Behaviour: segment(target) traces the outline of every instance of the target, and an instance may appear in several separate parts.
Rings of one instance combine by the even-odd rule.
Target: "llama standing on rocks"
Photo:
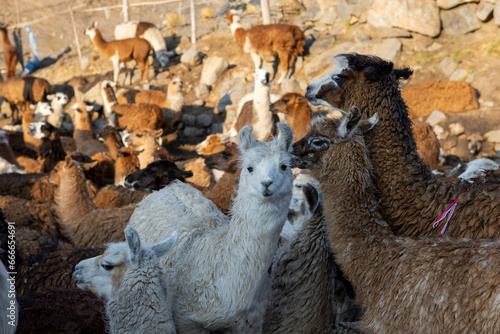
[[[351,54],[344,54],[335,56],[338,66],[333,72],[309,85],[306,96],[313,105],[320,105],[347,110],[352,106],[356,106],[365,111],[365,117],[370,117],[377,113],[380,118],[378,125],[366,137],[366,141],[374,168],[376,183],[381,198],[381,212],[396,234],[412,236],[425,235],[438,235],[446,222],[441,222],[439,228],[433,228],[433,224],[452,204],[456,204],[454,212],[445,231],[445,235],[473,238],[500,238],[499,218],[500,214],[500,184],[481,184],[475,185],[468,182],[447,183],[440,181],[418,155],[407,107],[401,96],[398,85],[400,79],[408,79],[413,72],[408,69],[393,69],[393,64],[374,56]]]
[[[287,124],[278,123],[279,137],[268,143],[255,140],[252,136],[252,126],[244,127],[239,134],[239,146],[242,152],[242,166],[238,194],[234,201],[229,218],[219,211],[212,202],[191,186],[176,180],[166,187],[144,198],[129,221],[130,225],[136,228],[145,242],[154,242],[175,231],[179,231],[179,242],[175,250],[162,260],[162,266],[172,287],[174,320],[180,333],[206,333],[217,330],[231,330],[235,333],[260,333],[269,292],[269,280],[268,271],[277,248],[280,233],[286,218],[292,192],[292,174],[289,165],[292,156],[289,151],[293,138],[293,132]]]
[[[325,207],[325,216],[330,242],[338,264],[355,289],[357,301],[364,313],[359,325],[361,330],[371,333],[497,333],[500,327],[500,265],[500,242],[446,237],[409,237],[395,236],[381,214],[377,190],[373,182],[373,169],[361,130],[367,131],[376,121],[376,115],[369,121],[360,121],[361,115],[358,108],[352,107],[351,114],[341,119],[322,119],[314,121],[308,134],[294,145],[293,153],[301,160],[299,167],[310,168],[320,183]]]
[[[106,300],[106,314],[109,320],[109,327],[112,334],[160,333],[175,334],[176,331],[172,316],[171,299],[166,280],[159,263],[158,259],[170,251],[178,240],[175,232],[163,242],[152,245],[142,245],[139,235],[133,227],[128,227],[124,230],[126,242],[110,244],[103,255],[82,261],[76,266],[73,276],[79,288],[92,291],[97,295]]]
[[[353,290],[351,285],[346,281],[334,260],[334,256],[331,250],[324,219],[323,210],[318,191],[311,184],[306,184],[303,189],[311,215],[310,219],[305,222],[294,236],[292,241],[288,242],[278,249],[271,270],[271,281],[272,291],[265,320],[263,333],[337,333],[341,322],[351,322],[357,319],[359,311],[353,300]]]

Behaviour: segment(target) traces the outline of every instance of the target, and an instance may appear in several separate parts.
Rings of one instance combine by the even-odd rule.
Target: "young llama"
[[[260,333],[269,292],[269,278],[268,271],[277,248],[280,232],[285,222],[292,192],[292,174],[289,164],[291,159],[290,148],[294,135],[288,124],[278,123],[279,137],[269,142],[261,142],[252,138],[252,126],[243,127],[239,135],[239,146],[242,152],[242,167],[238,193],[233,204],[230,218],[218,210],[212,202],[191,186],[176,180],[166,187],[144,198],[130,219],[130,226],[135,227],[145,242],[155,242],[175,231],[179,232],[178,246],[161,263],[172,288],[174,321],[180,333],[207,333],[218,330],[231,330],[235,333]]]
[[[332,249],[337,263],[355,289],[357,301],[364,313],[359,324],[361,330],[370,333],[497,333],[500,327],[500,265],[500,241],[494,241],[436,236],[432,237],[404,237],[394,235],[389,225],[382,217],[377,190],[374,184],[373,169],[361,130],[367,131],[376,121],[376,115],[369,121],[360,121],[361,115],[358,108],[352,107],[351,114],[341,119],[324,118],[313,121],[310,132],[301,140],[294,144],[293,152],[300,162],[299,167],[310,168],[320,184],[323,194],[326,224]]]
[[[89,290],[106,300],[106,315],[108,319],[110,333],[115,334],[158,333],[175,334],[176,331],[172,316],[171,303],[171,298],[165,277],[158,260],[173,248],[177,240],[177,236],[175,232],[163,242],[152,245],[142,245],[139,235],[135,229],[129,226],[124,230],[126,242],[110,244],[104,254],[96,257],[84,260],[76,265],[73,277],[80,289]]]
[[[19,57],[19,53],[15,45],[11,44],[8,34],[7,29],[8,24],[0,26],[0,33],[2,40],[3,44],[4,58],[6,68],[6,72],[7,78],[15,77],[15,70]]]
[[[298,26],[294,25],[280,23],[276,24],[260,25],[254,26],[248,29],[243,29],[240,21],[240,17],[234,16],[228,11],[227,16],[230,23],[231,32],[235,39],[237,44],[242,51],[251,55],[256,70],[262,68],[263,57],[273,57],[278,55],[279,57],[282,74],[278,81],[279,85],[288,75],[298,56],[302,54],[304,50],[305,41],[303,32]]]
[[[500,238],[500,229],[498,225],[500,214],[500,184],[473,184],[466,181],[450,183],[440,181],[418,155],[407,107],[401,96],[398,85],[400,79],[408,79],[413,72],[408,69],[393,69],[393,64],[374,56],[351,54],[343,54],[335,56],[338,66],[333,72],[309,85],[306,96],[313,105],[320,105],[347,110],[352,106],[357,106],[365,112],[365,117],[370,117],[377,113],[380,118],[379,124],[366,137],[366,142],[374,168],[376,183],[381,201],[381,213],[396,234],[412,236],[427,235],[437,235],[446,226],[445,221],[441,222],[438,228],[433,228],[433,224],[452,204],[456,204],[455,210],[444,232],[450,236],[474,238]]]

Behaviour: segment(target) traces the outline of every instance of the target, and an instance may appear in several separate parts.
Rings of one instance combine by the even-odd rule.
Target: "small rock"
[[[349,20],[351,17],[351,12],[349,6],[344,2],[342,1],[337,4],[336,9],[338,16],[340,20],[345,21]]]
[[[446,115],[442,112],[438,110],[435,110],[430,114],[426,120],[431,126],[433,126],[434,131],[436,132],[436,130],[434,127],[434,126],[443,121],[446,120]]]
[[[336,39],[335,36],[331,36],[323,38],[322,38],[315,40],[311,46],[310,45],[309,52],[312,54],[323,52],[331,45],[335,43]]]
[[[323,33],[327,31],[328,29],[326,27],[322,26],[315,26],[312,28],[315,32],[316,31],[320,33]]]
[[[493,17],[493,13],[495,6],[491,4],[487,3],[482,3],[477,7],[476,17],[483,22],[485,22],[489,20]]]
[[[305,19],[314,22],[320,20],[322,16],[321,9],[318,2],[315,1],[310,3],[309,8],[308,6],[305,15]]]
[[[442,46],[441,44],[437,42],[433,42],[427,49],[427,51],[432,52],[434,52],[439,50],[443,47]]]
[[[486,139],[490,142],[496,143],[500,143],[500,130],[492,130],[494,131],[490,131],[484,134],[485,139]]]
[[[281,88],[281,93],[284,94],[293,92],[296,93],[300,93],[302,89],[298,81],[292,78],[288,79],[286,79],[282,81],[280,88]]]
[[[371,37],[367,36],[369,35],[362,34],[358,34],[354,37],[354,41],[358,43],[359,43],[371,40]]]
[[[182,120],[185,125],[188,126],[195,126],[196,124],[196,116],[191,114],[183,114],[182,116]]]
[[[485,101],[481,99],[479,99],[479,103],[482,107],[486,107],[491,108],[495,106],[495,103],[492,101]]]
[[[197,125],[201,127],[208,127],[211,125],[213,117],[213,114],[209,113],[204,113],[197,116]]]
[[[478,19],[475,14],[475,5],[467,4],[448,10],[440,12],[441,20],[443,29],[447,34],[452,35],[460,35],[468,33],[476,30],[481,27],[481,23]]]
[[[450,77],[450,81],[456,81],[465,80],[468,76],[468,74],[466,70],[464,69],[459,69],[455,71],[454,71]]]
[[[479,0],[437,0],[437,4],[439,8],[446,9],[450,9],[459,5],[470,2],[479,2]]]
[[[336,11],[334,7],[331,7],[330,9],[329,7],[321,19],[321,23],[328,25],[333,25],[336,23],[338,16]]]
[[[200,83],[210,86],[214,84],[220,77],[222,73],[228,69],[229,65],[228,61],[223,58],[214,56],[206,59],[204,63],[201,76]]]
[[[189,137],[193,137],[202,136],[204,133],[205,131],[206,130],[195,127],[185,127],[183,132],[185,136]]]
[[[196,46],[193,46],[185,52],[182,55],[180,59],[181,63],[188,64],[186,65],[195,66],[201,64],[202,62],[203,55],[197,50]]]
[[[200,83],[195,89],[195,93],[197,98],[201,99],[205,99],[209,96],[210,92],[210,90],[208,86],[204,84]]]
[[[449,129],[450,135],[455,136],[457,136],[465,133],[465,129],[463,125],[462,124],[457,122],[458,123],[453,123],[449,125]]]
[[[500,26],[500,1],[497,1],[495,6],[493,15],[494,17],[494,21],[495,25]]]
[[[198,99],[194,101],[193,100],[192,105],[197,106],[203,106],[205,105],[205,101],[202,99]]]
[[[456,69],[458,65],[451,57],[447,57],[443,59],[439,65],[439,70],[444,74],[447,76],[450,76]]]

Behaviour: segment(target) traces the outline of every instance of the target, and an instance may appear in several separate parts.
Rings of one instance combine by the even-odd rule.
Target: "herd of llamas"
[[[160,31],[153,23],[133,21],[115,26],[115,40],[104,40],[95,21],[84,31],[99,54],[112,62],[113,73],[92,83],[102,98],[103,106],[84,99],[84,86],[71,87],[74,97],[63,93],[42,77],[16,75],[17,51],[10,43],[6,24],[0,27],[8,79],[0,81],[0,95],[11,108],[13,124],[0,131],[0,308],[2,333],[378,333],[500,333],[500,204],[500,178],[492,172],[464,181],[457,170],[442,170],[439,143],[429,123],[413,122],[399,84],[414,74],[410,68],[394,68],[392,63],[375,56],[350,53],[335,56],[336,70],[309,84],[305,93],[287,92],[271,95],[271,88],[295,74],[294,63],[305,51],[304,33],[298,26],[281,23],[243,28],[240,17],[228,12],[229,29],[242,53],[249,54],[253,62],[254,91],[239,101],[236,117],[228,132],[209,135],[195,147],[200,158],[190,159],[170,153],[164,138],[181,127],[185,101],[182,76],[169,72],[166,91],[118,86],[120,64],[135,60],[141,72],[139,83],[148,82],[151,59],[158,71],[166,71],[179,57],[168,49]],[[261,67],[265,59],[278,56],[280,79]],[[344,111],[343,117],[329,118],[313,110],[315,105]],[[470,135],[470,150],[479,151],[483,138]],[[484,163],[469,162],[468,168],[484,168]],[[7,322],[11,304],[14,322]],[[15,248],[11,235],[15,224]]]

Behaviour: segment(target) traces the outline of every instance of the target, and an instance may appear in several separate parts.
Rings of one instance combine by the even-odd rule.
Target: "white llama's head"
[[[257,69],[255,73],[253,75],[255,80],[255,84],[257,88],[259,85],[259,84],[263,86],[269,86],[270,80],[270,73],[265,69]]]
[[[100,297],[108,300],[112,300],[118,290],[123,279],[127,272],[153,265],[158,264],[158,258],[164,255],[170,251],[176,243],[178,236],[176,231],[164,241],[153,245],[141,245],[139,234],[133,227],[127,226],[125,229],[126,242],[109,244],[107,249],[102,255],[82,261],[75,266],[75,271],[72,276],[80,289],[91,291]]]
[[[61,92],[56,92],[55,94],[51,94],[47,95],[47,99],[61,105],[64,105],[68,103],[69,101],[69,99],[67,95]]]
[[[242,128],[239,134],[239,147],[242,153],[241,160],[242,171],[240,177],[240,189],[245,189],[247,196],[256,196],[260,199],[264,200],[268,199],[271,200],[282,199],[288,201],[291,199],[293,174],[290,168],[291,155],[290,150],[293,139],[293,132],[287,123],[277,123],[279,138],[275,138],[270,142],[262,142],[253,138],[252,134],[253,126],[246,126]]]

